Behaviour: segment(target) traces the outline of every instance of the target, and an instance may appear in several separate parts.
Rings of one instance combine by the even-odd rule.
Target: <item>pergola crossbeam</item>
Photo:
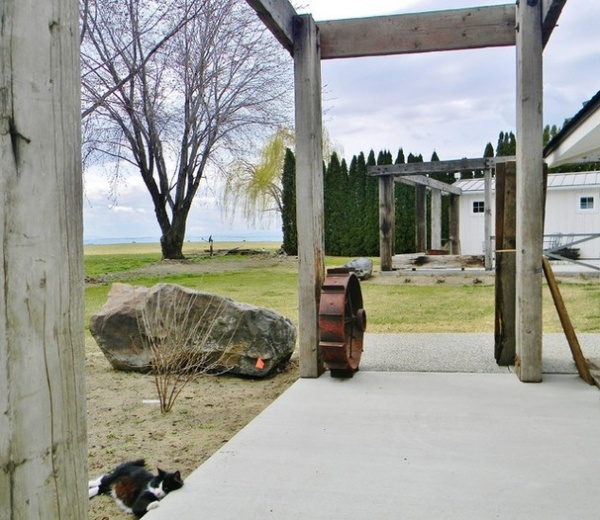
[[[422,174],[438,173],[457,172],[488,169],[494,165],[494,158],[480,158],[468,159],[440,161],[407,163],[400,164],[371,166],[368,170],[368,175],[373,176],[381,176],[392,175],[396,176]]]
[[[544,48],[549,40],[553,30],[557,24],[559,18],[563,8],[567,0],[542,0],[542,39]]]
[[[403,176],[395,178],[394,181],[403,183],[412,186],[421,185],[434,190],[438,190],[442,192],[449,193],[456,195],[461,195],[462,191],[461,189],[452,185],[421,175],[414,175],[412,176]]]
[[[297,14],[291,3],[287,0],[246,0],[249,5],[254,9],[259,17],[276,38],[287,51],[293,54],[294,38],[293,22],[294,18]]]
[[[322,59],[391,55],[505,46],[515,45],[515,4],[501,5],[388,16],[317,22],[320,33]]]

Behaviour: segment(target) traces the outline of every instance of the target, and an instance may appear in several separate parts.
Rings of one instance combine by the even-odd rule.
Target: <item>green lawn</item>
[[[415,276],[410,284],[400,278],[392,283],[380,284],[373,279],[362,282],[361,286],[368,323],[367,331],[373,332],[494,332],[494,287],[490,284],[475,284],[471,281],[463,284],[421,284]],[[250,269],[241,267],[237,270],[197,275],[188,273],[166,276],[128,276],[128,272],[160,261],[160,253],[143,244],[141,253],[136,252],[136,243],[111,253],[86,250],[85,267],[87,276],[99,277],[121,273],[118,281],[149,286],[161,282],[175,283],[188,287],[227,296],[235,300],[273,309],[297,322],[297,271],[294,265],[284,264],[262,268],[254,266]],[[560,288],[576,332],[600,332],[600,281],[597,277],[588,279],[574,278],[561,281]],[[111,284],[110,283],[90,284],[86,287],[86,328],[90,316],[104,304]],[[558,332],[562,330],[548,290],[544,287],[544,332]],[[240,257],[225,256],[211,259],[196,259],[195,262],[221,262],[225,267],[229,261],[240,265]],[[344,265],[345,258],[327,258],[328,266]]]

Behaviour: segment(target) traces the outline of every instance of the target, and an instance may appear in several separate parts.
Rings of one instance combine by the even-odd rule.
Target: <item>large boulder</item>
[[[91,317],[90,330],[99,347],[113,367],[118,370],[148,372],[157,362],[157,354],[175,348],[202,355],[202,359],[212,360],[214,370],[254,377],[263,377],[269,375],[279,366],[288,361],[295,347],[297,330],[289,319],[271,310],[236,302],[231,299],[170,284],[159,284],[150,288],[117,283],[112,286],[106,303],[100,311]]]
[[[371,277],[373,269],[373,261],[369,258],[363,257],[359,257],[345,264],[344,267],[353,270],[359,280],[365,280]]]

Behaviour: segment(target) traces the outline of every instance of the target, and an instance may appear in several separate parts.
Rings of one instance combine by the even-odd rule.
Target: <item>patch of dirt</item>
[[[114,371],[95,343],[87,345],[86,367],[87,383],[88,452],[89,479],[94,479],[126,460],[145,458],[150,469],[155,472],[157,466],[167,470],[180,470],[185,478],[265,408],[298,378],[298,364],[294,357],[281,372],[271,378],[260,380],[238,378],[231,376],[199,376],[187,384],[170,412],[161,415],[152,375]],[[90,501],[89,519],[98,520],[131,519],[132,517],[121,512],[110,497],[100,496]]]
[[[184,479],[263,410],[298,378],[298,362],[295,356],[279,373],[268,379],[259,380],[229,376],[199,376],[187,384],[170,412],[161,415],[153,376],[114,371],[92,338],[88,338],[86,346],[86,366],[88,437],[88,464],[89,478],[94,479],[126,460],[145,458],[149,468],[155,472],[157,466],[169,471],[180,470]],[[219,272],[277,265],[283,262],[297,262],[295,258],[276,257],[269,255],[255,255],[239,259],[231,258],[224,262],[209,259],[161,262],[125,275],[116,274],[88,281],[104,283],[134,276]],[[121,512],[112,499],[106,496],[99,496],[90,501],[89,520],[130,520],[132,516]]]

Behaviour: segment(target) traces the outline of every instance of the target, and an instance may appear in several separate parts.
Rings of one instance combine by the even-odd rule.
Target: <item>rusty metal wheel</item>
[[[366,318],[359,281],[355,274],[346,268],[329,269],[322,288],[319,312],[319,321],[320,351],[325,366],[330,372],[333,377],[352,377],[358,369],[363,349],[363,339],[366,328]]]

